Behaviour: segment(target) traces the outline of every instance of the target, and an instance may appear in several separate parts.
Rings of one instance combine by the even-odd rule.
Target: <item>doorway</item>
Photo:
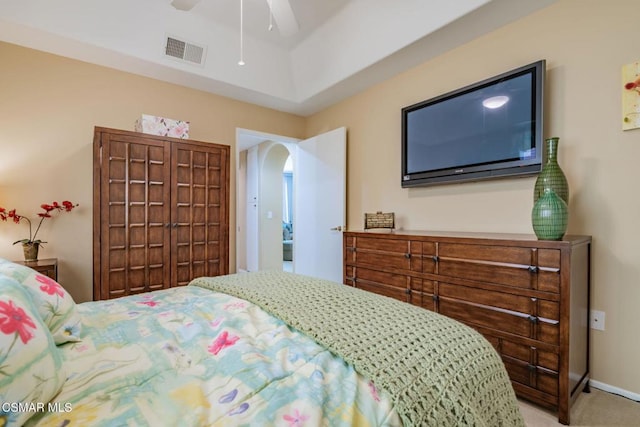
[[[242,129],[237,130],[236,157],[237,161],[236,200],[237,237],[236,242],[236,268],[238,272],[283,268],[283,223],[282,219],[283,195],[283,167],[288,157],[292,157],[293,173],[293,216],[295,223],[292,241],[292,270],[297,273],[342,283],[342,233],[346,228],[346,128],[341,127],[307,139],[301,140]]]
[[[292,190],[297,139],[242,129],[237,129],[236,218],[237,225],[236,234],[236,272],[272,269],[295,271],[293,256],[293,194]]]
[[[293,196],[294,192],[293,185],[294,181],[293,164],[292,156],[290,154],[285,162],[282,174],[282,180],[283,202],[282,210],[283,256],[283,271],[293,272],[293,234],[294,230],[293,203]]]

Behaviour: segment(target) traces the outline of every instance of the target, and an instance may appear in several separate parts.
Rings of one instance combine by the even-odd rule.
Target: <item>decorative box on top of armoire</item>
[[[569,424],[571,405],[582,390],[588,391],[589,371],[589,305],[591,236],[567,236],[561,241],[541,241],[533,235],[399,231],[380,233],[361,231],[344,232],[343,254],[344,258],[344,284],[391,297],[452,317],[476,329],[490,341],[502,357],[517,395],[556,411],[560,422]]]
[[[126,295],[185,285],[196,277],[228,274],[229,264],[229,172],[230,146],[133,132],[96,127],[94,134],[94,233],[93,238],[94,270],[94,300],[114,298]]]

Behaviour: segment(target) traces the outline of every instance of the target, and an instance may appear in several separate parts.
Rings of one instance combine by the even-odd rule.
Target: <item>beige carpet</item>
[[[591,387],[591,393],[582,393],[572,407],[570,416],[571,426],[603,427],[610,426],[621,426],[636,427],[640,426],[640,403],[623,397],[605,392]],[[561,426],[555,414],[523,400],[520,400],[520,409],[528,427]]]

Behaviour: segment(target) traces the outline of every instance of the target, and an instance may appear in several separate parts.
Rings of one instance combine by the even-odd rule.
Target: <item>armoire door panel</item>
[[[209,166],[207,173],[208,177],[208,181],[210,188],[217,189],[221,188],[223,184],[221,181],[220,166]],[[219,162],[218,156],[211,156],[211,162],[215,163]]]
[[[174,259],[174,278],[171,286],[188,284],[191,279],[202,275],[211,276],[220,274],[220,265],[227,262],[228,243],[220,239],[222,228],[228,227],[225,217],[228,213],[222,210],[220,200],[228,198],[221,187],[220,182],[227,182],[226,169],[221,168],[221,150],[213,146],[205,147],[188,144],[178,146],[174,145],[172,153],[172,197],[173,201],[172,220],[178,223],[173,236],[176,240],[177,248]]]
[[[212,223],[207,225],[207,233],[208,238],[206,242],[207,246],[207,250],[210,254],[209,259],[214,260],[218,259],[221,262],[226,262],[227,255],[227,251],[224,246],[224,242],[226,239],[226,235],[220,224]]]
[[[192,219],[195,226],[205,228],[206,226],[206,206],[203,204],[195,204],[193,208],[192,215],[193,215]]]
[[[170,151],[164,144],[143,138],[137,140],[116,134],[101,133],[98,141],[100,152],[100,197],[101,201],[99,238],[101,247],[100,278],[101,289],[100,298],[110,298],[164,287],[168,287],[169,265],[164,261],[169,259],[169,234],[164,225],[170,218],[168,199],[169,188],[164,176],[168,176],[170,165]],[[163,276],[161,280],[157,279],[158,275]]]
[[[202,225],[195,221],[196,212],[201,209],[198,205],[203,203],[198,201],[197,175],[196,153],[179,150],[180,155],[177,167],[176,197],[174,201],[175,217],[178,224],[175,235],[178,250],[176,259],[177,267],[180,271],[176,285],[185,285],[197,274],[203,275],[204,271],[202,264],[204,257],[203,253],[197,253],[196,244],[202,244],[204,237],[198,230],[202,230]]]
[[[215,276],[227,274],[226,270],[226,266],[222,265],[219,259],[211,259],[213,260],[208,260],[208,267],[207,265],[208,276]]]

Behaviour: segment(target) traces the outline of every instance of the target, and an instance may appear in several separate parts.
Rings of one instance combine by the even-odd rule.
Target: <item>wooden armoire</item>
[[[227,274],[229,267],[229,179],[230,146],[157,136],[134,132],[96,127],[94,134],[94,201],[93,250],[94,300],[107,299],[188,284],[195,277]]]

